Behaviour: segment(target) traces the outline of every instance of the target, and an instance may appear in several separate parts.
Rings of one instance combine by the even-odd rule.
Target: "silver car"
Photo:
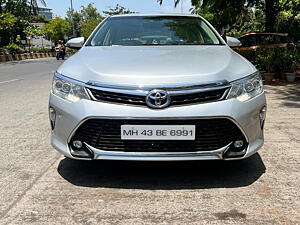
[[[156,161],[203,160],[234,160],[246,158],[254,154],[264,143],[263,130],[266,112],[266,101],[260,74],[250,62],[233,51],[230,47],[240,45],[239,41],[228,36],[226,42],[207,21],[197,15],[133,15],[112,16],[106,19],[97,27],[86,41],[82,38],[71,39],[67,44],[71,47],[80,49],[77,53],[63,63],[54,75],[49,105],[49,110],[52,133],[51,142],[54,148],[69,158],[85,160],[133,160]]]

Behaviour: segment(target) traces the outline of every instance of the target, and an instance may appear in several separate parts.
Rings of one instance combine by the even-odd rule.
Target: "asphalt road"
[[[246,160],[234,162],[211,161],[187,162],[122,162],[102,161],[84,162],[65,159],[50,146],[50,130],[47,111],[48,95],[51,85],[52,74],[61,63],[52,58],[2,63],[0,66],[0,224],[252,224],[300,224],[300,85],[282,85],[266,87],[268,102],[268,114],[265,132],[266,143],[259,153]]]

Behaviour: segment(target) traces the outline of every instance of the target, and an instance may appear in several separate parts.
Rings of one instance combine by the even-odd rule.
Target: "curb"
[[[54,53],[25,53],[23,54],[10,54],[0,55],[0,62],[14,61],[18,61],[28,59],[34,59],[43,58],[54,57]]]

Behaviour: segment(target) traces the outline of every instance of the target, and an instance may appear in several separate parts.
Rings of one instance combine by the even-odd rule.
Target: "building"
[[[54,43],[53,42],[48,40],[43,37],[32,37],[30,41],[30,45],[37,47],[41,47],[50,48],[54,46]],[[39,28],[43,26],[45,24],[43,23],[31,23],[31,25],[37,28]]]
[[[53,19],[53,16],[52,9],[46,8],[39,8],[41,7],[37,8],[37,14],[42,15],[44,15],[47,19],[51,20],[49,19]]]

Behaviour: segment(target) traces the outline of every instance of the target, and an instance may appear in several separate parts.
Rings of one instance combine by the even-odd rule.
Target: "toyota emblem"
[[[170,105],[171,101],[170,97],[167,91],[163,90],[159,90],[155,89],[156,90],[151,90],[146,97],[146,103],[149,107],[159,109],[164,108]]]

